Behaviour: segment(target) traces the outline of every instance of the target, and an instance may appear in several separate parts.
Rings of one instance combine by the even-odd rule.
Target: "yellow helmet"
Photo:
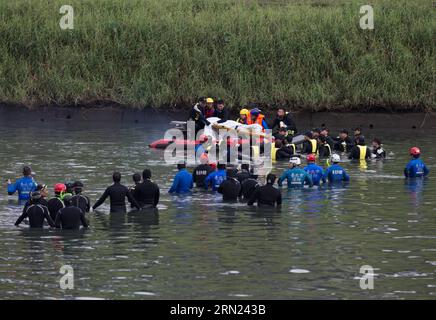
[[[206,101],[206,103],[212,103],[215,101],[211,98],[207,98]]]
[[[240,111],[240,115],[244,115],[248,117],[250,115],[250,111],[249,110],[244,108],[245,109],[241,109]]]

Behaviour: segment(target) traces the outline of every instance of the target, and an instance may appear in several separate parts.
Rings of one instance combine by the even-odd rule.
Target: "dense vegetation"
[[[316,0],[263,1],[241,0],[69,0],[75,11],[74,30],[61,30],[59,8],[67,1],[47,0],[28,1],[24,0],[2,1],[0,7],[0,101],[27,105],[54,104],[60,105],[91,104],[95,101],[108,101],[127,106],[140,107],[150,106],[161,107],[191,104],[200,94],[224,98],[230,106],[239,106],[251,101],[267,104],[282,104],[308,110],[355,110],[384,108],[390,110],[436,110],[436,9],[432,0],[412,1],[371,0],[367,1]],[[359,26],[359,7],[367,2],[374,6],[375,30],[362,30]]]

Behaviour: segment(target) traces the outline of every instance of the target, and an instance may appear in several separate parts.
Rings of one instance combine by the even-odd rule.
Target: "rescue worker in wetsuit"
[[[382,143],[380,139],[376,138],[374,138],[372,142],[372,149],[371,158],[374,159],[385,159],[386,157],[386,153],[384,149],[382,147]]]
[[[81,224],[84,228],[88,228],[88,224],[86,220],[84,211],[78,207],[73,205],[72,200],[70,195],[64,197],[64,201],[65,207],[59,210],[55,220],[55,224],[56,228],[59,228],[72,230],[76,230],[80,229]]]
[[[237,179],[240,183],[241,185],[247,178],[248,180],[251,176],[250,171],[250,167],[248,163],[243,163],[242,165],[241,163],[241,168],[239,172],[237,173],[236,177]]]
[[[80,181],[75,181],[73,185],[73,189],[74,195],[71,197],[70,201],[72,206],[80,208],[84,213],[89,212],[91,207],[90,201],[89,197],[86,196],[82,194],[84,186],[82,182]]]
[[[213,191],[217,191],[221,183],[225,181],[226,177],[226,164],[224,163],[219,163],[217,167],[218,170],[211,173],[207,176],[204,182],[205,184],[205,188],[207,191],[209,187],[211,187]]]
[[[322,129],[321,127],[320,137],[324,137],[325,139],[325,140],[330,147],[332,149],[333,149],[335,144],[335,140],[330,136],[330,131],[327,127],[323,127]]]
[[[206,119],[212,117],[214,117],[215,111],[214,104],[214,100],[210,97],[206,99],[206,105],[204,109],[204,116]]]
[[[248,109],[244,108],[240,110],[240,114],[238,119],[235,121],[237,122],[241,124],[247,125],[246,124],[248,123],[248,119],[250,115],[250,111]]]
[[[365,160],[371,158],[371,150],[365,145],[365,141],[363,136],[357,136],[356,139],[356,145],[355,145],[351,148],[350,153],[348,158],[352,160]]]
[[[40,193],[41,196],[39,200],[41,205],[48,207],[48,202],[46,198],[47,198],[49,194],[47,186],[44,184],[37,184],[36,190],[35,191]],[[24,209],[28,208],[31,204],[32,202],[32,198],[25,202]]]
[[[229,121],[229,112],[227,108],[225,107],[224,102],[222,99],[218,99],[216,103],[216,108],[214,112],[214,117],[217,117],[221,119],[217,122],[219,123],[222,123],[227,121],[228,119]]]
[[[278,184],[281,188],[284,180],[286,179],[288,188],[301,188],[305,186],[303,185],[308,185],[309,187],[313,187],[313,182],[311,176],[307,172],[300,168],[301,164],[300,158],[296,157],[292,157],[289,162],[290,164],[290,169],[286,170],[278,180]]]
[[[361,127],[356,127],[354,130],[354,142],[357,146],[358,143],[357,142],[358,138],[361,138],[361,136],[364,140],[364,134],[363,136]]]
[[[184,162],[182,163],[177,164],[178,173],[176,174],[174,178],[173,183],[169,191],[169,193],[186,193],[190,192],[193,187],[193,181],[192,174],[189,173],[186,169],[186,165]]]
[[[198,103],[194,105],[194,106],[191,110],[188,120],[189,121],[194,121],[195,123],[195,135],[207,125],[210,125],[210,122],[206,120],[205,115],[204,117],[205,104],[206,106],[205,101],[206,101],[204,97],[201,97]]]
[[[287,146],[283,144],[282,140],[278,139],[276,140],[275,141],[275,147],[277,148],[276,153],[276,160],[286,160],[288,161],[295,153],[295,148],[291,146]]]
[[[418,178],[425,177],[429,174],[429,170],[422,160],[420,158],[421,152],[419,148],[417,147],[412,147],[410,150],[410,154],[412,158],[406,166],[404,170],[404,174],[406,178]]]
[[[126,205],[125,201],[126,197],[137,209],[140,209],[140,205],[135,200],[127,187],[121,184],[121,174],[118,172],[114,172],[112,177],[114,183],[108,187],[98,201],[94,204],[92,208],[94,210],[104,203],[104,202],[109,196],[110,200],[110,212],[115,213],[126,213]]]
[[[340,156],[338,154],[334,154],[331,156],[331,160],[333,164],[326,169],[324,173],[325,179],[330,183],[344,182],[348,182],[350,179],[346,171],[340,166],[338,164],[341,160]]]
[[[305,141],[304,141],[301,153],[308,154],[312,154],[310,153],[317,154],[318,150],[318,144],[317,140],[313,137],[313,135],[311,131],[309,131],[305,133],[304,136]]]
[[[295,135],[297,132],[297,128],[294,121],[293,120],[290,113],[286,112],[284,108],[278,108],[277,113],[277,115],[274,121],[271,126],[273,136],[275,136],[278,132],[280,128],[286,130],[287,135],[291,137]]]
[[[308,164],[303,170],[307,172],[311,177],[312,179],[313,185],[318,186],[320,186],[321,182],[321,181],[325,184],[326,180],[324,176],[324,172],[323,168],[317,165],[316,164],[316,158],[315,154],[308,154],[306,158]]]
[[[30,205],[24,208],[22,213],[15,223],[15,226],[18,226],[25,218],[29,218],[29,226],[32,228],[43,228],[44,220],[46,220],[50,227],[54,227],[54,223],[49,214],[48,208],[41,203],[41,193],[38,191],[33,191],[30,195]]]
[[[241,200],[247,202],[251,197],[256,188],[259,187],[259,183],[257,180],[257,175],[253,175],[249,178],[244,180],[241,185],[241,190],[240,194]]]
[[[30,192],[36,191],[37,184],[31,175],[32,173],[30,166],[23,166],[23,177],[18,179],[13,183],[8,178],[7,185],[7,189],[8,195],[12,195],[16,192],[18,192],[18,200],[20,203],[24,203],[30,199]]]
[[[205,186],[205,180],[208,175],[214,171],[210,165],[208,163],[208,158],[207,156],[205,157],[200,157],[200,165],[197,166],[193,171],[192,178],[193,176],[193,181],[195,184],[197,188],[204,188]]]
[[[331,156],[332,152],[331,146],[330,145],[327,140],[327,139],[324,135],[320,135],[318,138],[318,154],[320,158],[327,158]]]
[[[262,126],[263,130],[263,131],[267,129],[268,129],[268,125],[266,121],[265,122],[265,117],[258,108],[255,108],[250,111],[250,115],[247,119],[247,124],[249,125],[254,124],[258,124]]]
[[[129,190],[135,200],[138,202],[137,193],[137,187],[141,182],[141,175],[138,173],[134,173],[132,176],[133,183],[134,183],[133,185],[129,187]],[[131,202],[131,208],[134,208],[133,204]]]
[[[55,196],[53,198],[49,199],[48,204],[47,206],[51,217],[53,221],[56,219],[56,216],[59,210],[65,207],[63,200],[63,194],[66,190],[66,188],[65,184],[61,183],[57,183],[54,187],[54,192]]]
[[[273,186],[276,179],[276,176],[273,174],[267,174],[267,185],[257,187],[254,191],[252,195],[247,203],[250,206],[257,202],[258,206],[281,206],[282,202],[282,198],[280,190],[279,190]]]
[[[276,140],[281,140],[283,144],[283,145],[287,145],[292,144],[293,138],[293,136],[289,135],[287,130],[284,128],[279,128],[278,132],[274,135],[273,135]]]
[[[73,196],[74,192],[74,183],[72,182],[67,182],[65,183],[66,187],[66,190],[64,194],[64,196],[70,195],[68,196]]]
[[[348,134],[348,131],[345,129],[343,129],[340,133],[336,140],[334,147],[334,150],[340,152],[349,152],[349,151],[353,146],[354,145]]]
[[[228,169],[226,173],[226,180],[222,182],[219,186],[217,190],[218,192],[219,193],[223,195],[223,201],[237,201],[239,195],[241,190],[241,185],[239,181],[238,181],[236,177],[236,173],[234,169]]]
[[[160,196],[160,191],[159,186],[155,183],[150,180],[152,175],[150,169],[144,169],[142,174],[143,182],[137,185],[136,189],[136,199],[141,208],[147,207],[148,208],[157,206],[159,202]]]

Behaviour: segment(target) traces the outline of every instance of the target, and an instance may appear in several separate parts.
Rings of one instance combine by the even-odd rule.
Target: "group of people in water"
[[[349,131],[345,129],[341,130],[337,137],[331,136],[330,131],[327,127],[313,129],[303,133],[304,139],[301,143],[301,153],[306,154],[312,153],[322,158],[328,158],[334,153],[347,153],[349,159],[355,160],[376,159],[382,159],[386,158],[386,153],[379,138],[374,138],[371,143],[371,148],[367,147],[365,138],[360,127],[354,128],[354,136],[350,135]],[[257,124],[261,126],[263,130],[271,129],[274,139],[275,149],[274,160],[288,160],[295,155],[297,146],[293,142],[293,138],[299,133],[291,114],[281,107],[277,109],[277,113],[275,118],[269,125],[266,120],[265,116],[254,103],[240,110],[239,116],[235,122],[246,125]],[[230,114],[225,105],[223,100],[219,99],[215,102],[213,98],[208,98],[200,97],[198,103],[195,104],[189,115],[189,120],[195,122],[196,134],[206,126],[211,124],[207,118],[216,117],[221,118],[217,123],[222,123],[230,119]],[[200,146],[201,144],[206,141],[200,141]]]
[[[345,169],[340,165],[341,159],[339,153],[348,153],[348,158],[364,160],[370,158],[383,159],[387,156],[379,139],[372,140],[372,150],[365,145],[365,139],[360,128],[354,129],[354,139],[350,138],[347,130],[342,130],[336,139],[330,136],[328,128],[314,129],[304,134],[304,141],[298,155],[292,141],[297,132],[294,120],[281,107],[277,111],[277,116],[272,125],[276,151],[275,160],[289,160],[289,168],[279,177],[272,173],[267,174],[265,184],[261,183],[248,163],[242,163],[239,168],[222,160],[216,164],[209,162],[208,152],[204,145],[207,139],[200,141],[196,148],[198,163],[192,173],[187,170],[185,161],[177,164],[178,171],[168,192],[172,194],[180,194],[189,193],[194,187],[220,193],[224,201],[243,201],[249,205],[268,206],[279,206],[283,203],[280,189],[274,186],[276,182],[279,188],[286,182],[288,188],[298,188],[318,186],[327,183],[332,184],[348,182],[350,178]],[[23,169],[23,177],[13,183],[8,179],[8,195],[18,192],[18,200],[25,203],[22,213],[15,223],[16,227],[27,218],[30,227],[42,228],[46,219],[48,226],[65,229],[77,229],[89,226],[85,214],[96,209],[110,198],[110,212],[126,212],[126,199],[132,208],[141,209],[156,207],[159,202],[161,188],[151,180],[152,174],[149,169],[145,169],[142,174],[136,173],[132,176],[134,184],[128,188],[121,184],[121,173],[113,172],[113,184],[107,188],[95,204],[91,206],[90,198],[83,194],[84,186],[81,181],[70,183],[57,183],[54,187],[54,197],[48,199],[48,187],[43,184],[37,184],[32,176],[31,168],[26,165]],[[205,99],[201,98],[191,112],[190,118],[196,122],[196,129],[201,130],[208,123],[207,118],[214,116],[226,121],[229,115],[222,100],[218,100],[215,107],[213,99],[209,98]],[[410,149],[411,160],[404,169],[405,178],[421,178],[429,175],[429,170],[420,158],[421,152],[419,148],[414,147]],[[257,123],[264,128],[268,128],[265,118],[258,108],[242,109],[238,122],[248,124]],[[325,170],[316,163],[318,157],[328,158],[331,162]],[[301,159],[304,154],[307,164],[303,168]]]

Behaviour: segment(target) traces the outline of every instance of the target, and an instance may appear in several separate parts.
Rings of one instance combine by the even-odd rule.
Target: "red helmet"
[[[316,157],[315,154],[308,154],[306,158],[308,160],[306,161],[312,162],[316,161]]]
[[[217,166],[217,164],[215,163],[209,163],[209,166],[214,170],[216,170]]]
[[[419,148],[417,147],[412,147],[410,150],[410,154],[414,156],[420,155],[421,152]]]
[[[62,183],[57,183],[54,187],[54,192],[60,193],[66,191],[66,185]]]

